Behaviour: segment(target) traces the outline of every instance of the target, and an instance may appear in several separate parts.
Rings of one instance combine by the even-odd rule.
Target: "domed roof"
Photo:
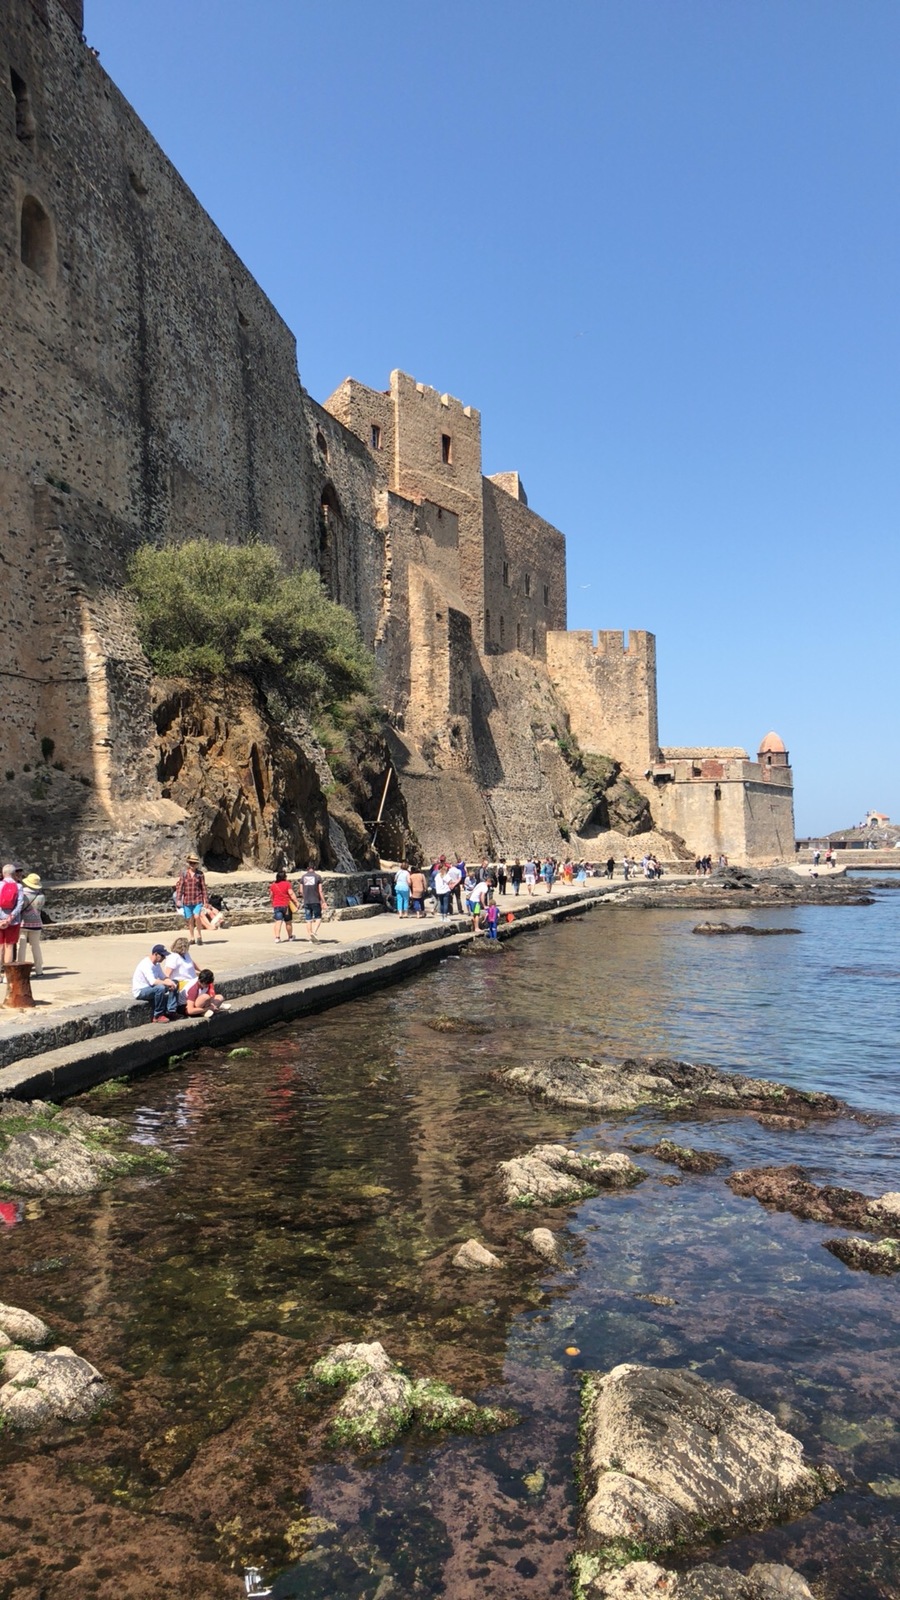
[[[763,739],[759,748],[759,754],[786,754],[786,749],[785,744],[778,734],[771,730]]]

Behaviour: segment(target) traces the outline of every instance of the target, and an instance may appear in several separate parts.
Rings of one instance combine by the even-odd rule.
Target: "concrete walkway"
[[[0,1006],[0,1035],[51,1013],[56,1008],[108,998],[130,996],[132,975],[139,961],[159,942],[169,948],[179,935],[170,918],[162,917],[158,931],[45,940],[43,944],[45,977],[31,981],[37,1010],[17,1013]],[[198,967],[208,966],[214,971],[217,983],[228,987],[228,981],[238,977],[249,967],[295,963],[299,958],[357,944],[370,945],[394,938],[398,932],[422,927],[440,927],[440,917],[400,919],[396,914],[384,912],[361,921],[324,921],[315,944],[308,943],[302,916],[295,921],[295,941],[276,944],[271,922],[227,925],[219,932],[205,934],[202,947],[192,946],[191,953]],[[497,897],[501,912],[529,907],[547,908],[546,903],[571,898],[578,890],[623,888],[598,879],[568,888],[558,885],[549,897],[543,889],[529,898],[525,895]],[[446,931],[455,933],[470,920],[451,917]]]
[[[415,919],[385,913],[361,922],[327,922],[318,941],[276,944],[270,926],[255,924],[236,928],[197,950],[212,967],[232,1006],[209,1021],[195,1019],[154,1026],[146,1004],[132,1001],[130,983],[133,965],[158,942],[169,942],[161,935],[127,935],[54,941],[57,959],[47,977],[34,985],[42,1000],[35,1009],[0,1014],[0,1096],[57,1099],[107,1079],[147,1069],[164,1062],[172,1051],[180,1053],[210,1042],[225,1044],[257,1029],[335,1004],[357,994],[402,978],[473,943],[471,920],[462,917]],[[580,885],[529,898],[508,896],[503,901],[503,939],[588,909],[616,889],[595,879],[596,887]],[[43,1000],[43,991],[57,985],[53,1000]],[[507,908],[515,914],[511,925],[504,920]]]

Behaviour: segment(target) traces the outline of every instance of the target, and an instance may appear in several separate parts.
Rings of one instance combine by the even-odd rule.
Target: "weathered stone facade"
[[[793,781],[787,752],[779,739],[780,750],[774,753],[765,746],[778,736],[768,735],[755,762],[740,748],[708,749],[662,748],[639,786],[648,797],[658,827],[678,834],[697,856],[724,854],[732,862],[790,860],[794,850]]]
[[[658,757],[653,637],[567,635],[564,536],[530,509],[517,472],[482,475],[480,413],[398,371],[384,393],[347,379],[322,406],[301,388],[293,335],[84,44],[78,0],[6,0],[0,17],[0,499],[0,673],[4,696],[0,828],[3,849],[56,872],[65,861],[85,872],[165,870],[191,836],[244,838],[258,860],[272,854],[256,823],[237,826],[246,774],[223,775],[220,816],[203,815],[166,778],[171,755],[154,727],[151,681],[123,589],[129,555],[141,541],[259,537],[276,546],[290,568],[316,567],[333,597],[353,610],[379,664],[396,774],[422,849],[559,851],[565,818],[579,809],[558,740],[573,733],[585,750],[615,756],[636,778]],[[750,817],[745,799],[743,858],[786,831]],[[328,860],[328,834],[319,815],[305,830],[280,827]],[[756,812],[791,791],[783,772],[761,777]],[[688,824],[689,805],[651,781],[652,800]],[[272,793],[299,796],[304,787],[273,773]],[[738,808],[722,837],[739,834]]]

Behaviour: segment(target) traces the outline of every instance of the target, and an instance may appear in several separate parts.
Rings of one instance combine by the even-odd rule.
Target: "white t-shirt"
[[[445,877],[446,886],[448,890],[452,890],[463,881],[463,875],[457,866],[450,866],[447,871]]]
[[[410,874],[406,869],[401,868],[396,873],[394,879],[395,888],[401,891],[409,891],[411,879]]]
[[[434,883],[435,893],[439,895],[447,892],[448,888],[448,882],[446,877],[438,871],[434,872]]]
[[[144,988],[150,987],[161,980],[165,975],[160,964],[148,956],[141,961],[135,970],[132,982],[132,992],[135,999]]]
[[[163,964],[165,975],[177,981],[179,991],[185,990],[197,981],[197,970],[193,959],[188,955],[182,955],[177,952],[172,952],[165,960]]]
[[[480,880],[470,892],[469,897],[472,903],[482,904],[487,895],[489,886],[486,881]]]

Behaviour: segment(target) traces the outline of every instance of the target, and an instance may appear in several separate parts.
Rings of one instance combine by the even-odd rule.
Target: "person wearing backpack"
[[[43,966],[42,933],[43,922],[42,917],[45,899],[42,889],[42,882],[39,874],[33,873],[23,878],[23,893],[21,913],[21,940],[18,958],[21,962],[27,958],[29,947],[33,965],[32,978],[41,978],[44,974]]]
[[[2,879],[0,879],[0,945],[3,965],[16,963],[21,922],[22,903],[24,896],[24,886],[17,880],[15,864],[5,864],[2,868]]]

